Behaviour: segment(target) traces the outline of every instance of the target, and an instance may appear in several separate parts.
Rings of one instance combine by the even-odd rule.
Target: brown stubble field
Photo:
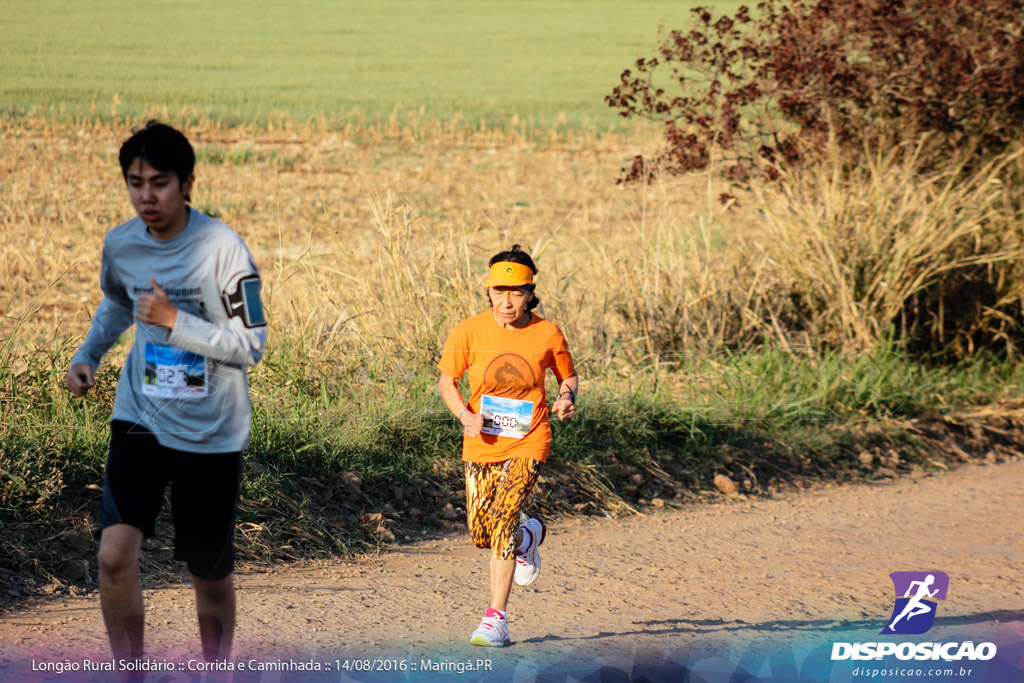
[[[245,237],[265,277],[265,295],[275,333],[300,339],[310,352],[333,350],[338,342],[382,336],[404,346],[426,342],[421,334],[443,333],[438,323],[453,314],[469,313],[484,305],[478,295],[487,257],[517,241],[534,252],[541,268],[540,292],[549,313],[577,335],[604,337],[615,324],[607,312],[620,287],[656,253],[665,227],[698,226],[698,214],[722,213],[709,199],[705,179],[694,178],[646,187],[615,185],[618,169],[655,138],[653,132],[632,134],[528,129],[471,129],[461,123],[412,122],[352,126],[284,121],[265,127],[223,127],[209,121],[186,127],[198,154],[193,204],[227,222]],[[105,231],[132,215],[116,159],[117,148],[133,123],[58,122],[42,119],[0,120],[4,152],[0,157],[0,309],[0,336],[23,350],[82,335],[101,295],[98,285],[100,248]],[[417,328],[416,339],[401,339],[407,327]]]

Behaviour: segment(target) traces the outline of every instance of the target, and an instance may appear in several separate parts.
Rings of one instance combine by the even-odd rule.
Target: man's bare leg
[[[233,573],[219,580],[211,581],[201,579],[193,574],[192,579],[195,590],[198,621],[203,650],[204,660],[209,661],[227,660],[231,656],[236,615],[236,600]]]
[[[139,570],[139,555],[144,533],[136,527],[126,524],[115,524],[104,529],[101,536],[99,555],[99,584],[101,608],[114,658],[132,660],[140,658],[144,655],[144,611]]]

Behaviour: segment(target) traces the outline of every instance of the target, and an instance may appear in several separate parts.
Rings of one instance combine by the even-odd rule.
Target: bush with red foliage
[[[655,57],[639,59],[605,100],[624,117],[641,117],[664,123],[667,147],[652,158],[637,157],[621,180],[650,179],[654,173],[674,174],[716,166],[725,176],[742,184],[756,175],[777,180],[781,168],[800,163],[822,148],[830,135],[845,148],[857,150],[867,141],[897,141],[929,131],[940,154],[971,146],[983,155],[999,152],[1020,136],[1024,119],[1024,0],[765,0],[754,13],[744,6],[732,15],[715,18],[707,8],[694,9],[695,19],[689,30],[673,30],[661,38]]]

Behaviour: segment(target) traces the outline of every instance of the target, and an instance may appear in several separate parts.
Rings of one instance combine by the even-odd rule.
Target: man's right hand
[[[65,380],[66,387],[70,393],[77,397],[84,397],[90,389],[95,385],[94,370],[92,366],[88,363],[83,362],[72,365],[67,374]]]

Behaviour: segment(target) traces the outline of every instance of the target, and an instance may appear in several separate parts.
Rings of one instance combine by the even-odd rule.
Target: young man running
[[[102,357],[134,322],[135,339],[120,376],[115,399],[101,515],[99,574],[101,608],[115,659],[134,660],[143,657],[144,612],[139,574],[139,553],[144,538],[154,536],[154,523],[169,483],[174,532],[175,558],[187,562],[195,591],[203,655],[209,661],[230,657],[235,623],[234,524],[242,471],[241,453],[248,443],[251,417],[247,370],[262,358],[266,337],[258,270],[242,238],[230,228],[189,206],[195,155],[185,135],[170,126],[152,121],[122,144],[119,161],[137,217],[110,230],[104,241],[100,279],[104,296],[94,316],[88,336],[75,355],[65,381],[69,392],[81,398],[95,385],[94,375]]]

